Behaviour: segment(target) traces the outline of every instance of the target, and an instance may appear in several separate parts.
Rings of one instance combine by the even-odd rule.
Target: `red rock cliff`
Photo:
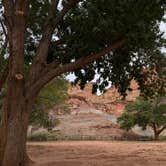
[[[125,105],[128,102],[133,101],[139,96],[139,92],[137,83],[133,80],[131,83],[130,87],[134,90],[132,91],[128,91],[127,94],[128,94],[125,100],[121,100],[121,97],[117,91],[117,89],[113,86],[107,90],[107,92],[99,96],[96,95],[91,93],[92,91],[92,83],[90,83],[86,85],[84,90],[82,90],[78,87],[80,86],[69,86],[68,92],[69,96],[69,104],[71,105],[71,109],[74,110],[76,110],[80,108],[81,107],[93,107],[93,108],[102,110],[117,115],[121,114],[124,111]]]

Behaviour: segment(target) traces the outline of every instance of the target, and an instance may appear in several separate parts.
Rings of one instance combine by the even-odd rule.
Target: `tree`
[[[159,29],[159,23],[163,20],[163,16],[165,11],[165,0],[141,0],[137,1],[131,0],[113,0],[109,1],[103,0],[87,0],[83,1],[79,0],[47,0],[43,1],[39,0],[1,0],[0,11],[2,14],[0,23],[2,27],[0,35],[1,47],[0,61],[2,64],[0,67],[0,90],[5,84],[6,88],[6,93],[3,100],[2,113],[2,118],[0,126],[0,165],[7,166],[24,166],[27,160],[26,147],[26,133],[30,114],[33,109],[34,103],[41,89],[49,82],[53,79],[63,74],[70,72],[76,72],[77,80],[82,88],[89,81],[93,79],[96,71],[100,74],[100,78],[92,89],[94,93],[98,87],[102,91],[110,80],[116,86],[123,95],[126,95],[125,91],[129,88],[130,79],[136,78],[142,66],[150,65],[151,61],[151,54],[146,53],[146,50],[160,51],[160,48],[163,47],[165,42],[162,34]]]
[[[67,91],[68,89],[68,82],[63,78],[57,78],[57,79],[52,81],[41,90],[38,96],[33,110],[30,115],[29,122],[31,125],[35,125],[43,127],[48,129],[48,130],[53,128],[54,127],[58,124],[58,120],[56,119],[52,119],[49,115],[50,109],[52,109],[55,105],[60,107],[64,113],[66,113],[70,111],[67,101],[68,97]]]
[[[142,69],[143,70],[139,73],[140,75],[137,79],[141,80],[137,82],[139,82],[140,86],[140,97],[133,102],[126,105],[126,109],[127,111],[122,114],[118,119],[118,121],[120,124],[121,128],[128,130],[135,126],[135,125],[139,125],[142,129],[146,129],[147,126],[149,126],[153,129],[154,133],[154,138],[155,140],[159,140],[159,136],[162,131],[166,129],[166,105],[165,101],[166,93],[166,74],[165,76],[166,68],[166,57],[163,55],[159,53],[153,64]],[[153,56],[155,55],[154,53]]]
[[[140,126],[144,130],[149,126],[151,127],[154,132],[154,138],[155,140],[159,140],[159,136],[166,128],[166,103],[162,102],[165,100],[162,98],[156,98],[151,101],[149,100],[145,100],[144,98],[140,97],[134,102],[130,103],[126,105],[126,109],[127,111],[122,114],[118,119],[118,121],[120,124],[121,128],[128,130],[129,130],[136,125]]]
[[[70,111],[69,106],[67,102],[68,96],[67,92],[68,88],[68,84],[69,84],[64,78],[60,77],[55,80],[52,81],[41,90],[36,100],[33,110],[30,115],[29,122],[30,125],[38,126],[46,128],[49,130],[56,126],[59,122],[56,118],[51,118],[49,114],[51,108],[52,109],[55,105],[58,106],[64,113],[68,113]],[[2,102],[3,96],[5,92],[2,92],[2,94],[0,94],[0,121],[1,119],[1,112]]]
[[[52,81],[42,89],[37,98],[33,110],[30,115],[29,122],[31,125],[35,125],[49,129],[50,129],[56,125],[59,122],[55,119],[50,118],[49,113],[50,109],[51,109],[56,105],[60,107],[64,113],[66,113],[70,111],[67,101],[68,97],[67,91],[68,89],[68,83],[64,78],[60,77]],[[2,101],[5,89],[3,89],[3,91],[0,95],[0,121],[1,119],[1,109],[3,101]]]
[[[140,83],[139,84],[141,95],[142,96],[145,98],[150,100],[155,98],[162,97],[166,96],[166,56],[162,54],[160,54],[160,52],[152,53],[154,52],[151,52],[152,56],[155,56],[155,58],[150,59],[153,61],[155,61],[150,65],[149,65],[145,68],[143,68],[141,72],[137,75],[140,75],[135,79],[139,79],[136,81]],[[157,57],[156,54],[156,53],[157,53]]]

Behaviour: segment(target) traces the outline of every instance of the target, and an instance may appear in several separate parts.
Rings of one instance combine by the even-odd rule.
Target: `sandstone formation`
[[[92,91],[92,83],[90,83],[86,85],[84,90],[81,90],[79,86],[71,86],[70,84],[68,91],[69,99],[69,103],[72,111],[77,112],[78,112],[80,108],[84,107],[89,108],[87,107],[93,108],[104,111],[105,112],[119,116],[117,115],[119,115],[123,112],[125,108],[125,104],[128,102],[134,101],[139,95],[139,92],[137,83],[133,80],[130,85],[131,89],[134,89],[132,91],[128,91],[127,94],[128,94],[125,100],[122,100],[120,95],[117,90],[114,86],[110,87],[104,94],[100,95],[96,95],[91,93]]]

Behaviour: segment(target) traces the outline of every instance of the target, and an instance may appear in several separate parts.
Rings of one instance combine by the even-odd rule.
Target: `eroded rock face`
[[[128,94],[125,100],[121,100],[121,97],[117,91],[118,90],[114,87],[109,88],[106,93],[103,94],[99,96],[91,93],[92,89],[92,83],[90,83],[86,85],[84,90],[82,90],[78,87],[80,86],[69,86],[68,94],[69,94],[69,102],[72,111],[79,111],[80,108],[84,107],[88,108],[93,108],[104,111],[105,112],[113,114],[118,116],[122,113],[123,113],[125,108],[125,104],[128,102],[133,101],[139,96],[139,92],[137,83],[134,81],[132,81],[130,87],[134,90],[132,91],[128,91],[127,94]]]
[[[131,131],[129,132],[121,129],[117,123],[117,117],[123,113],[125,109],[125,104],[130,101],[133,101],[139,95],[139,91],[137,90],[137,86],[134,81],[131,84],[131,88],[133,88],[133,91],[127,93],[129,94],[126,100],[121,100],[121,98],[117,91],[114,87],[111,87],[105,94],[98,96],[91,93],[92,88],[92,84],[87,84],[84,90],[80,90],[79,86],[69,86],[68,93],[68,102],[71,109],[71,114],[64,114],[63,110],[61,106],[56,106],[50,110],[50,117],[54,119],[58,119],[60,123],[53,128],[53,132],[59,133],[59,137],[65,138],[80,139],[94,139],[101,140],[99,139],[105,140],[116,139],[120,140],[123,139],[127,139],[136,140],[139,136]]]

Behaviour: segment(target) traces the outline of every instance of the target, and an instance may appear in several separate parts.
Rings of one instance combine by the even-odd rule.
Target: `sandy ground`
[[[28,143],[28,150],[31,157],[36,162],[35,166],[166,166],[166,142],[118,142],[96,141],[68,141],[66,142],[38,142]]]

